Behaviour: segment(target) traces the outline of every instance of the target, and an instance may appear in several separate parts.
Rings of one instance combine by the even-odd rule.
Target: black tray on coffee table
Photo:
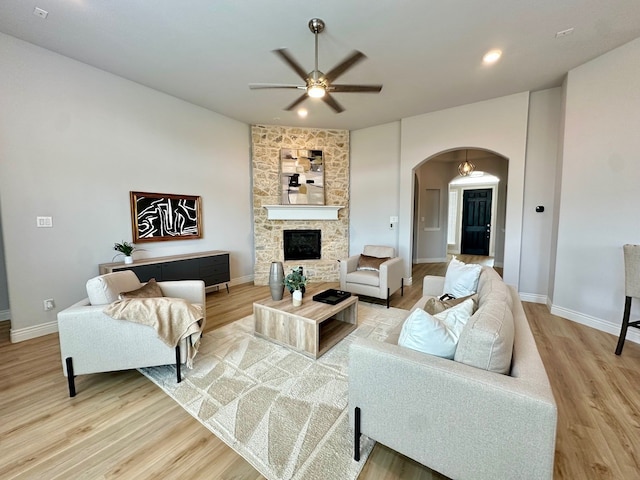
[[[329,289],[313,296],[312,299],[319,302],[335,305],[350,297],[352,293],[348,292],[334,289]]]

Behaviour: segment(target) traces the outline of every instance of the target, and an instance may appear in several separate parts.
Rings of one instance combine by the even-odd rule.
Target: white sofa
[[[161,365],[176,364],[178,383],[180,379],[180,364],[186,361],[188,352],[187,343],[191,338],[183,338],[174,349],[163,342],[152,327],[133,322],[113,319],[102,312],[107,305],[117,300],[120,293],[135,290],[143,286],[134,273],[130,271],[122,271],[99,276],[87,282],[87,297],[57,314],[63,373],[68,379],[70,397],[76,396],[74,376],[84,374],[131,369]],[[206,320],[205,290],[204,283],[200,280],[175,281],[157,282],[164,296],[182,298],[193,304],[202,306],[203,317],[200,323],[200,332],[204,327]]]
[[[458,480],[533,479],[552,479],[553,475],[557,412],[552,390],[517,292],[503,282],[493,269],[483,266],[478,285],[478,308],[461,333],[454,360],[446,359],[397,346],[398,331],[384,343],[360,338],[351,345],[349,363],[349,402],[351,423],[355,433],[355,458],[359,457],[359,437],[363,434],[447,476]],[[423,307],[428,299],[443,294],[444,277],[426,276],[423,285],[423,298],[415,305]],[[510,344],[512,334],[513,347],[507,374],[496,373]]]

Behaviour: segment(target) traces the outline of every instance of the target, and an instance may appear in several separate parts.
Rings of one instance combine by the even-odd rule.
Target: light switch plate
[[[36,219],[36,224],[38,228],[52,228],[52,217],[50,216],[37,216]]]

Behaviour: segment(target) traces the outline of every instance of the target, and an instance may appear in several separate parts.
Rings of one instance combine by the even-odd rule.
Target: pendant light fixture
[[[459,174],[462,176],[467,176],[472,173],[475,169],[475,165],[472,163],[468,161],[468,150],[465,150],[465,161],[459,164],[458,169]]]

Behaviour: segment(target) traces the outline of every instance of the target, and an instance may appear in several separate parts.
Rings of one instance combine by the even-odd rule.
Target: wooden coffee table
[[[335,305],[313,301],[312,296],[322,290],[312,291],[307,290],[304,295],[302,305],[297,307],[293,306],[291,296],[287,291],[284,295],[283,300],[275,301],[270,298],[254,302],[253,306],[254,316],[254,333],[258,336],[288,347],[316,359],[354,330],[357,326],[357,312],[358,300],[357,296],[352,296]]]

